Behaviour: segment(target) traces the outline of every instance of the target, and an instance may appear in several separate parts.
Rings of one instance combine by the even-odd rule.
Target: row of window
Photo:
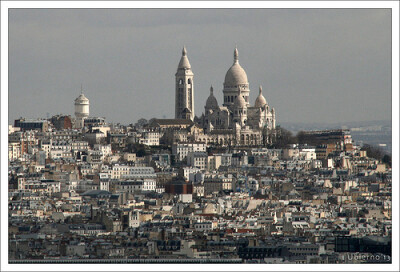
[[[178,84],[183,84],[184,83],[183,79],[179,79]],[[192,82],[190,78],[189,78],[187,82],[187,84],[192,84]]]
[[[238,96],[224,96],[224,102],[231,102],[233,103],[237,97]],[[250,97],[247,96],[243,96],[244,100],[247,102],[248,102],[248,98]]]

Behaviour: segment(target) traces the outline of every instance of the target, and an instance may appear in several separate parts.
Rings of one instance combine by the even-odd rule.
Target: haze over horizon
[[[277,122],[330,123],[391,119],[391,13],[389,9],[140,9],[11,9],[9,15],[9,124],[19,117],[36,118],[60,114],[74,115],[73,101],[80,93],[81,83],[90,103],[90,115],[106,117],[107,122],[134,123],[140,118],[174,118],[175,74],[184,44],[187,50],[194,75],[195,115],[201,115],[212,84],[218,104],[222,104],[222,86],[226,72],[233,63],[233,51],[236,44],[239,51],[239,62],[246,71],[250,85],[250,102],[253,106],[260,84],[270,106],[275,107]]]

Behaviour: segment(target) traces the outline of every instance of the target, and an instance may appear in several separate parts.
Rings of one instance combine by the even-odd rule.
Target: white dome
[[[190,69],[191,67],[191,66],[187,57],[187,52],[185,46],[182,51],[182,56],[178,66],[178,69]]]
[[[204,106],[208,109],[212,109],[215,110],[219,108],[217,100],[213,94],[213,87],[211,86],[210,90],[210,94],[208,98],[207,97],[206,106]]]
[[[235,87],[239,85],[248,84],[248,80],[247,75],[245,71],[240,65],[238,59],[238,52],[237,48],[235,48],[234,55],[234,63],[229,69],[226,74],[225,79],[224,86],[226,86]]]
[[[75,99],[75,104],[86,103],[90,102],[89,101],[89,99],[85,97],[86,96],[82,93],[78,96],[79,97]]]
[[[234,106],[237,108],[242,108],[246,107],[246,102],[241,94],[240,90],[239,93],[239,95],[237,97],[234,102]]]
[[[267,102],[265,98],[262,94],[262,86],[260,86],[259,90],[259,94],[256,99],[255,103],[255,107],[260,108],[268,104],[267,103]]]

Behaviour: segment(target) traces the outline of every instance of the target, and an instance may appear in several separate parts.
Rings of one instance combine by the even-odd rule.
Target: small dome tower
[[[240,125],[242,127],[244,127],[246,125],[247,119],[247,106],[246,102],[243,97],[240,86],[238,89],[238,95],[236,99],[235,100],[233,107],[233,113],[234,121]]]
[[[210,93],[209,97],[208,97],[206,102],[205,109],[206,111],[211,110],[215,111],[216,110],[219,108],[217,100],[213,94],[213,88],[211,85],[210,89]]]
[[[262,87],[260,84],[259,90],[259,94],[256,99],[255,103],[255,107],[257,108],[261,108],[265,106],[266,104],[267,106],[267,102],[265,98],[262,93]]]
[[[75,128],[76,128],[80,129],[84,127],[84,119],[86,119],[89,115],[89,99],[83,94],[83,90],[81,86],[81,93],[75,100],[75,104],[74,102],[75,108],[75,118],[76,116]]]

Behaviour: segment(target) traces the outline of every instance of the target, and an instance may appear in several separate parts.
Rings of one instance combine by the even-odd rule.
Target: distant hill
[[[353,142],[358,145],[368,144],[380,147],[385,153],[392,154],[392,125],[391,120],[377,120],[375,121],[345,122],[339,122],[334,124],[320,123],[302,123],[284,122],[280,123],[280,126],[290,131],[295,135],[300,131],[318,130],[335,129],[349,129],[352,136]]]
[[[392,124],[391,120],[377,120],[373,121],[357,121],[349,122],[327,123],[305,123],[283,122],[279,122],[280,126],[295,133],[301,130],[314,130],[337,129],[351,129],[366,128],[371,127],[371,130],[377,131],[375,130],[391,131]]]

